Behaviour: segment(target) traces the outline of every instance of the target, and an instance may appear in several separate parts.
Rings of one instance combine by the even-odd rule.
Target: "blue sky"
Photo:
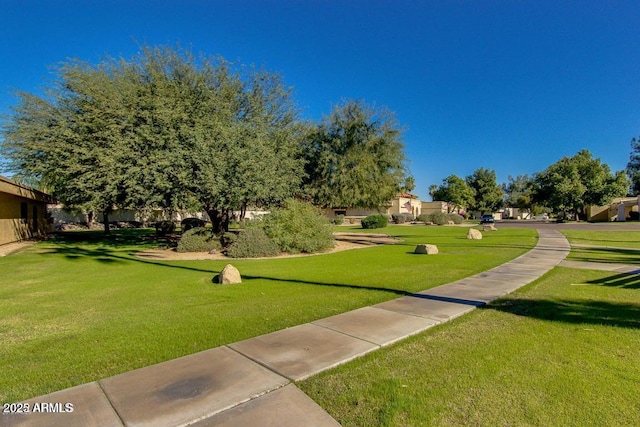
[[[294,91],[305,118],[318,119],[344,98],[358,98],[390,108],[405,129],[404,139],[411,170],[416,179],[416,193],[427,201],[429,184],[440,184],[450,173],[465,177],[481,166],[495,170],[501,183],[510,175],[537,173],[561,158],[585,148],[616,170],[624,169],[630,153],[630,139],[640,134],[640,1],[452,0],[425,1],[329,0],[194,0],[64,1],[0,0],[0,114],[8,114],[16,101],[13,90],[39,93],[52,76],[50,66],[73,57],[96,63],[106,55],[129,57],[137,53],[141,44],[181,45],[192,50],[258,66],[281,74]]]

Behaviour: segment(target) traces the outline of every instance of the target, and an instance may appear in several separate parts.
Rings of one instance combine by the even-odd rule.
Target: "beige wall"
[[[421,202],[422,213],[427,214],[438,212],[447,213],[447,203],[442,201],[434,201],[430,202]]]
[[[46,202],[51,200],[50,196],[14,182],[3,177],[0,177],[0,244],[4,244],[21,240],[46,233],[49,229],[49,225],[46,216]]]
[[[41,202],[4,193],[0,193],[0,244],[13,242],[44,234],[48,228],[48,223],[45,216],[46,212],[46,204]],[[22,203],[26,203],[26,218],[23,217]]]

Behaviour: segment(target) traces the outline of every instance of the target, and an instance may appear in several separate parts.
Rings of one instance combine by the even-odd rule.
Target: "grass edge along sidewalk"
[[[297,385],[345,426],[366,425],[390,426],[399,425],[559,425],[582,426],[637,425],[640,403],[637,397],[640,392],[640,333],[640,276],[590,270],[578,270],[559,267],[531,284],[470,314],[369,356],[301,382]]]
[[[466,240],[466,229],[457,227],[394,226],[383,231],[403,238],[403,243],[313,257],[271,260],[234,260],[246,279],[241,286],[223,287],[212,285],[211,280],[228,261],[198,261],[152,262],[135,258],[133,254],[140,250],[139,237],[133,233],[114,235],[112,239],[94,241],[92,233],[71,233],[72,239],[42,243],[0,259],[0,267],[5,271],[0,279],[0,334],[4,345],[0,360],[4,368],[0,374],[0,402],[11,402],[85,383],[146,366],[381,302],[470,275],[494,266],[528,250],[535,242],[533,230],[506,230],[487,234],[482,241]],[[416,243],[435,242],[442,251],[437,257],[412,255]]]
[[[308,324],[230,345],[237,351],[248,356],[252,360],[261,360],[261,364],[290,379],[299,379],[310,375],[339,363],[343,363],[353,357],[353,355],[339,356],[344,348],[341,344],[332,349],[326,347],[326,338],[330,335],[343,341],[348,337],[338,332],[329,332],[331,325],[324,325],[328,329]],[[101,386],[109,397],[111,403],[118,411],[123,420],[133,422],[151,418],[155,424],[170,425],[179,425],[180,416],[192,416],[192,401],[182,402],[188,407],[180,409],[186,413],[177,413],[166,403],[163,408],[156,408],[153,414],[139,408],[139,402],[157,401],[159,392],[162,396],[167,389],[173,390],[178,379],[173,375],[159,375],[154,371],[170,370],[166,373],[176,371],[169,366],[186,363],[189,357],[134,371],[100,381]],[[431,325],[466,312],[481,302],[476,300],[474,304],[469,304],[471,298],[468,293],[478,294],[477,284],[466,284],[464,299],[452,297],[460,297],[460,289],[447,300],[455,299],[456,303],[449,301],[442,301],[442,296],[437,296],[433,299],[431,293],[420,293],[412,297],[404,297],[399,300],[412,299],[411,309],[418,309],[425,318],[436,320],[429,322]],[[519,282],[508,285],[514,288],[535,279],[537,272],[531,270],[529,265],[516,264],[511,266],[504,265],[476,276],[489,276],[489,285],[493,285],[493,279],[501,274],[507,276],[510,282]],[[548,264],[547,271],[562,258],[551,257],[546,253],[535,249],[518,258],[520,260],[531,255],[539,263]],[[182,383],[190,389],[196,379],[193,375],[200,379],[207,374],[205,369],[187,373],[184,367],[177,369],[187,376],[177,383]],[[382,310],[378,311],[393,313],[395,309],[383,303],[378,305]],[[199,359],[208,357],[209,351],[192,356]],[[251,352],[256,349],[260,350],[266,344],[270,352]],[[403,315],[404,309],[400,309],[396,316],[412,318],[414,316]],[[209,391],[204,393],[210,401],[215,391]],[[315,340],[311,335],[322,332],[323,336]],[[211,410],[211,402],[207,402],[206,409],[201,415]],[[544,246],[546,238],[542,237],[537,247]],[[306,328],[302,336],[293,331]],[[300,345],[312,352],[300,352]],[[433,295],[447,285],[432,290]],[[225,382],[219,378],[215,382],[219,384]],[[201,390],[196,397],[196,403],[200,398]],[[348,316],[352,313],[347,313],[335,317]],[[475,279],[481,285],[484,279]],[[425,328],[419,325],[417,332]],[[211,350],[219,352],[223,348]],[[287,364],[277,363],[286,360]],[[290,341],[292,332],[294,341]],[[364,349],[365,353],[373,349]],[[296,362],[295,356],[301,359]],[[168,422],[167,418],[171,418],[172,422]],[[416,301],[421,307],[415,306]],[[407,332],[401,332],[403,337]],[[393,304],[397,300],[388,302]],[[352,336],[351,341],[357,339]],[[312,367],[315,363],[319,367]],[[508,268],[510,270],[498,270]],[[302,339],[302,343],[297,341]],[[235,382],[232,387],[236,387]]]

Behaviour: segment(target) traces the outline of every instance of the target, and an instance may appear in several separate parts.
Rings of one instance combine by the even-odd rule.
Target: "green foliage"
[[[232,246],[237,240],[238,236],[238,232],[226,232],[221,235],[220,240],[221,244],[223,248],[228,248]]]
[[[434,185],[430,186],[430,194],[434,201],[443,201],[447,202],[449,211],[470,207],[474,202],[475,191],[462,179],[455,175],[451,175],[444,179],[442,184],[437,187]]]
[[[402,224],[404,223],[413,221],[414,218],[412,214],[404,213],[399,213],[397,214],[392,214],[392,219],[394,223],[398,224]]]
[[[437,225],[447,225],[450,221],[456,224],[460,224],[463,222],[463,218],[459,215],[454,213],[433,212],[425,215],[421,215],[423,222],[430,222]]]
[[[273,240],[282,251],[292,253],[313,253],[322,251],[332,248],[334,244],[332,232],[328,218],[318,209],[310,204],[292,199],[288,199],[281,208],[273,209],[271,213],[265,216],[260,224],[269,238]]]
[[[344,222],[345,215],[341,214],[338,215],[337,214],[333,221],[334,224],[337,225],[342,225]]]
[[[20,102],[2,130],[2,153],[10,162],[11,169],[39,180],[66,205],[109,214],[115,207],[136,209],[154,207],[177,209],[197,207],[208,212],[216,232],[228,228],[228,212],[253,203],[273,203],[290,196],[299,186],[304,162],[299,153],[302,128],[290,92],[277,75],[240,67],[235,68],[222,58],[194,57],[190,52],[162,47],[145,47],[140,54],[129,60],[108,58],[95,66],[77,61],[65,63],[59,68],[56,82],[49,90],[48,99],[19,92]]]
[[[503,192],[500,186],[497,184],[495,171],[483,168],[479,168],[471,175],[466,178],[466,182],[473,191],[474,196],[473,201],[469,207],[472,210],[476,210],[482,213],[493,212],[497,210],[503,206]]]
[[[253,258],[275,256],[280,254],[280,250],[274,241],[269,238],[261,228],[249,228],[239,234],[231,246],[227,249],[226,254],[231,257],[236,258]]]
[[[420,222],[431,222],[429,214],[421,214],[415,219]]]
[[[562,218],[569,216],[577,217],[588,205],[602,205],[610,203],[613,198],[623,196],[627,194],[629,183],[623,171],[612,174],[608,165],[603,163],[598,159],[593,159],[591,153],[587,150],[582,150],[573,157],[564,157],[544,171],[536,174],[535,179],[534,201],[560,213]]]
[[[183,233],[177,247],[177,252],[208,252],[213,249],[220,250],[221,247],[219,238],[213,234],[211,228],[197,227],[198,228],[193,228]]]
[[[636,195],[640,194],[640,137],[638,138],[633,138],[631,141],[631,148],[632,150],[630,154],[629,161],[626,168],[626,172],[628,177],[631,182],[631,186],[630,190],[632,195]]]
[[[183,233],[191,229],[196,228],[200,228],[205,226],[205,222],[201,219],[193,217],[189,218],[186,218],[181,221],[181,230]]]
[[[155,223],[156,234],[160,235],[164,235],[169,234],[174,232],[176,227],[174,221],[164,220],[163,221],[159,221]]]
[[[404,146],[400,129],[392,113],[385,109],[372,107],[358,101],[347,101],[340,105],[336,106],[330,115],[324,118],[320,124],[310,131],[303,144],[303,151],[306,162],[306,177],[303,183],[305,192],[310,195],[315,205],[326,207],[348,207],[377,208],[392,199],[398,192],[402,186],[412,185],[412,180],[406,177]]]
[[[385,215],[379,214],[372,215],[365,217],[367,218],[362,219],[361,224],[363,229],[372,229],[383,228],[388,225],[388,219]]]

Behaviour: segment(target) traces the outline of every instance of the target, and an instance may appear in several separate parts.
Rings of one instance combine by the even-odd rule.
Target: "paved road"
[[[510,220],[502,220],[496,222],[496,228],[505,227],[529,228],[555,230],[561,231],[564,230],[583,230],[606,231],[640,231],[640,222],[602,223],[576,222],[558,223],[538,221]]]

